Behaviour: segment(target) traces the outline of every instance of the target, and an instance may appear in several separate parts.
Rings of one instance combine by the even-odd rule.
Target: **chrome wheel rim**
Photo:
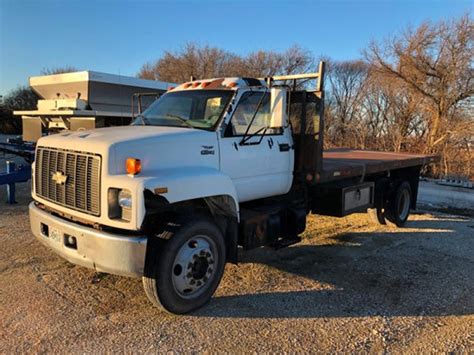
[[[194,297],[205,291],[206,287],[213,278],[217,261],[216,246],[212,239],[205,235],[199,235],[192,238],[180,248],[175,258],[172,269],[172,281],[174,289],[181,297],[186,298]]]
[[[399,217],[402,221],[405,220],[408,216],[410,208],[410,194],[408,190],[406,189],[405,188],[402,192],[399,202],[399,206],[398,210],[399,212]]]

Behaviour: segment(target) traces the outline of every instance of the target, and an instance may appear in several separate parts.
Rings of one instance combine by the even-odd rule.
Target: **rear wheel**
[[[219,229],[209,220],[205,218],[198,218],[180,224],[170,223],[166,231],[149,246],[143,281],[144,288],[148,298],[153,304],[170,312],[180,314],[189,312],[200,307],[209,301],[218,286],[224,272],[225,260],[225,245],[223,236]]]
[[[398,227],[403,227],[408,219],[410,213],[412,197],[412,193],[410,185],[407,181],[402,181],[397,187],[393,194],[389,200],[387,205],[384,211],[384,215],[387,220],[394,224]]]
[[[372,222],[378,224],[382,225],[386,225],[386,221],[384,215],[383,209],[378,207],[376,208],[372,208],[367,210],[368,215]]]
[[[376,224],[385,225],[387,224],[385,219],[384,212],[385,201],[386,195],[386,191],[389,187],[389,180],[386,178],[379,178],[375,183],[375,188],[374,193],[375,195],[373,208],[367,210],[370,220]]]

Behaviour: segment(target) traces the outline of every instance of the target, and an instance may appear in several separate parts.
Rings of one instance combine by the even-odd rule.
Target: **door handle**
[[[290,145],[286,143],[281,143],[283,144],[279,144],[279,149],[281,152],[285,152],[289,151],[291,147],[290,146]]]

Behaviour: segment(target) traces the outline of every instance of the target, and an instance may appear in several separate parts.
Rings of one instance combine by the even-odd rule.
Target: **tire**
[[[389,186],[389,180],[386,178],[379,178],[375,183],[375,187],[374,192],[375,196],[373,208],[368,209],[367,212],[371,221],[378,225],[386,225],[387,223],[385,219],[384,213],[385,199],[386,191]]]
[[[393,224],[398,227],[403,227],[405,224],[410,214],[411,203],[412,199],[412,193],[410,185],[407,181],[404,181],[399,184],[394,192],[390,198],[384,212],[385,219]]]
[[[385,219],[383,210],[380,208],[371,208],[367,210],[367,214],[368,214],[370,219],[373,223],[381,225],[385,225],[387,224]]]
[[[142,279],[145,292],[149,300],[156,306],[172,313],[181,314],[187,313],[201,307],[209,301],[219,284],[223,274],[226,260],[225,240],[221,232],[213,222],[206,218],[194,218],[182,223],[169,223],[163,232],[157,238],[149,239],[144,275]]]

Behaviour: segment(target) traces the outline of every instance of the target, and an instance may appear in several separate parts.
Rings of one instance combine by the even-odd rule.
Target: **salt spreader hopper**
[[[25,111],[14,111],[15,115],[21,116],[23,123],[23,141],[36,142],[41,136],[44,131],[51,133],[63,130],[78,130],[129,124],[135,113],[139,112],[150,104],[160,95],[176,84],[161,81],[147,80],[137,78],[92,71],[81,71],[69,73],[30,77],[29,82],[30,86],[40,97],[37,104],[37,110]]]

